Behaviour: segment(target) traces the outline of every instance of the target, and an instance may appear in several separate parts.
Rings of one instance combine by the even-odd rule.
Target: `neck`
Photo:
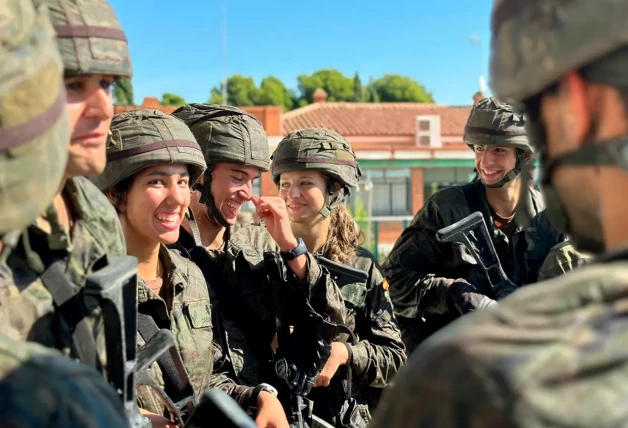
[[[194,208],[190,205],[200,232],[202,246],[209,250],[215,250],[223,248],[226,228],[209,217],[208,210],[206,207],[195,206]],[[185,219],[183,223],[184,229],[191,235],[193,235],[191,228],[187,219]]]
[[[321,220],[313,222],[313,224],[303,223],[295,223],[291,222],[291,229],[295,237],[299,237],[302,238],[307,248],[310,253],[315,253],[321,250],[327,241],[330,224],[330,217],[325,218],[321,218]]]
[[[626,189],[621,185],[626,182],[625,177],[625,173],[617,168],[604,167],[600,169],[601,183],[600,187],[603,189],[600,194],[601,216],[605,246],[607,251],[614,251],[628,247],[628,223],[621,220],[628,218],[628,206],[623,199],[616,196],[622,194],[622,189]]]
[[[495,213],[504,218],[511,217],[515,212],[516,207],[519,201],[521,181],[518,176],[515,180],[500,188],[490,188],[486,187],[486,195],[488,203],[495,212]]]
[[[158,279],[159,253],[160,246],[159,242],[148,242],[136,233],[124,215],[120,215],[120,220],[124,233],[126,242],[127,254],[138,258],[138,273],[141,278],[146,281]]]

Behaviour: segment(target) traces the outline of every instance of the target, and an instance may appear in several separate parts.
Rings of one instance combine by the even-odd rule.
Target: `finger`
[[[259,204],[261,199],[260,197],[255,195],[251,195],[250,201],[257,207]]]

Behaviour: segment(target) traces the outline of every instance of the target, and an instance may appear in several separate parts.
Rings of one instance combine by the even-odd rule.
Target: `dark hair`
[[[130,176],[125,178],[119,182],[112,188],[106,192],[108,197],[116,209],[116,211],[119,211],[118,207],[127,200],[128,194],[134,182],[136,174]]]
[[[358,249],[365,241],[365,236],[357,222],[353,219],[344,203],[334,206],[330,215],[330,225],[326,245],[326,256],[332,261],[341,264],[349,262],[356,253]],[[332,189],[334,193],[340,190],[341,185],[335,181],[328,178],[327,183],[328,189]]]

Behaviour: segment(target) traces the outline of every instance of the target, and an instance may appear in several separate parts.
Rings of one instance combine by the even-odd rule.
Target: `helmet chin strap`
[[[492,184],[487,184],[482,181],[485,187],[490,188],[502,188],[508,183],[514,180],[521,172],[525,163],[525,153],[522,149],[517,149],[516,163],[515,168],[506,174],[499,182]]]
[[[222,226],[226,228],[230,227],[230,225],[215,204],[215,200],[211,192],[211,186],[212,178],[211,173],[213,168],[210,166],[206,171],[204,175],[204,182],[202,186],[196,183],[193,185],[192,189],[196,191],[200,190],[201,194],[200,198],[200,202],[209,208],[209,214],[210,218]]]
[[[336,192],[332,190],[329,197],[328,204],[321,209],[319,213],[325,218],[329,217],[334,207],[341,205],[350,195],[349,187],[343,186],[340,190]]]

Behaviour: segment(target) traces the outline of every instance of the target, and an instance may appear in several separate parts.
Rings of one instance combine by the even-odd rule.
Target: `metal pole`
[[[226,15],[227,11],[224,2],[221,9],[221,25],[222,52],[223,60],[223,77],[222,90],[223,104],[228,106],[227,75],[227,28]]]

